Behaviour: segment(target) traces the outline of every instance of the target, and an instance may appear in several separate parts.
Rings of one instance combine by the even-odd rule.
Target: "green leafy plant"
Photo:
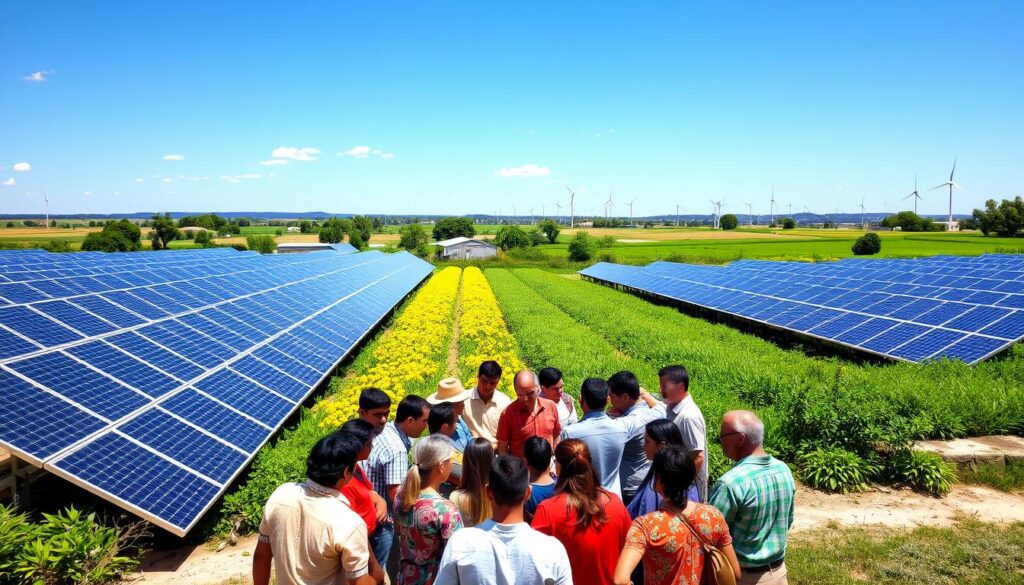
[[[908,448],[899,450],[889,458],[886,471],[893,482],[907,485],[913,489],[937,496],[948,493],[953,483],[957,481],[955,466],[942,460],[939,456],[933,453],[912,450]]]
[[[852,252],[856,255],[871,255],[878,254],[881,250],[881,239],[875,232],[869,232],[859,237],[854,243],[851,248]]]
[[[863,490],[879,470],[877,465],[862,458],[856,454],[838,447],[813,449],[800,455],[797,462],[799,475],[802,481],[809,486],[826,491],[844,493]]]

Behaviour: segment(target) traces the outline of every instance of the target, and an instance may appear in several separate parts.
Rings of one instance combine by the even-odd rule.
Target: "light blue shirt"
[[[658,403],[651,409],[641,400],[626,411],[622,417],[615,419],[626,426],[627,436],[623,452],[620,473],[621,490],[625,493],[634,494],[639,488],[648,473],[651,463],[647,458],[644,449],[644,442],[645,428],[648,423],[666,416],[665,406]]]
[[[455,447],[459,452],[464,452],[469,443],[474,439],[468,427],[461,417],[459,417],[454,430],[450,438],[452,439]]]

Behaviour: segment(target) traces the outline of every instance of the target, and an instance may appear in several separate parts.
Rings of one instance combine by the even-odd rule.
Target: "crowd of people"
[[[380,389],[368,388],[360,393],[358,416],[316,443],[307,460],[307,481],[281,485],[267,501],[252,566],[255,585],[268,585],[273,570],[277,584],[379,584],[392,579],[400,585],[496,584],[701,584],[713,549],[718,549],[740,584],[786,584],[785,556],[788,531],[793,519],[795,483],[788,467],[763,451],[764,426],[749,410],[725,413],[719,435],[723,453],[736,463],[712,486],[708,485],[707,433],[704,416],[689,390],[689,376],[684,366],[668,366],[659,371],[660,401],[642,389],[635,374],[620,371],[606,380],[588,377],[580,388],[578,409],[556,367],[513,374],[514,401],[497,390],[503,371],[494,360],[481,363],[474,388],[465,389],[457,378],[443,379],[430,397],[406,396],[397,405],[391,421],[391,399]],[[398,553],[396,567],[388,577],[389,556]]]

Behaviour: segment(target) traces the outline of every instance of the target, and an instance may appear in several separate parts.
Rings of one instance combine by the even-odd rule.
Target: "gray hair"
[[[518,386],[518,382],[521,375],[527,373],[530,375],[532,382],[531,388],[539,388],[540,385],[539,380],[537,373],[531,370],[521,370],[514,375],[513,382],[513,387]]]
[[[742,433],[748,442],[753,445],[760,446],[763,444],[764,436],[764,425],[754,412],[748,411],[735,411],[732,424],[736,432]]]
[[[454,451],[454,443],[449,437],[438,434],[433,434],[417,441],[415,448],[415,460],[418,467],[423,470],[428,470],[432,469],[445,460],[451,458]]]

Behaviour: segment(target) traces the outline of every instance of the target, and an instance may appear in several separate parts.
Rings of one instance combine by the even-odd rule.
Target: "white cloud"
[[[184,155],[176,154],[169,154],[162,156],[163,160],[170,161],[181,161],[185,159]]]
[[[86,191],[82,194],[87,197],[88,197],[92,195],[92,192],[90,191]]]
[[[292,147],[278,147],[272,151],[271,156],[274,158],[288,159],[302,161],[316,161],[315,155],[320,154],[321,150],[311,147],[304,147],[300,148]]]
[[[20,162],[13,165],[13,171],[26,172],[31,170],[31,165],[27,162]]]
[[[239,183],[243,180],[252,180],[261,179],[262,175],[259,173],[243,173],[245,174],[227,175],[223,175],[219,178],[230,183]]]
[[[288,159],[278,159],[272,159],[261,161],[259,165],[265,166],[269,166],[286,165],[290,164]]]
[[[140,183],[138,184],[144,183],[144,179],[142,178],[137,178],[133,181],[136,183]]]
[[[174,182],[174,180],[168,177],[163,179],[162,180],[161,182],[169,184]]]
[[[500,169],[495,173],[496,176],[508,178],[509,177],[526,177],[549,176],[550,172],[549,167],[544,167],[533,164],[525,164],[517,167],[508,167]]]
[[[382,159],[393,159],[395,155],[393,154],[395,153],[383,153],[380,155]]]
[[[16,183],[15,179],[12,177],[7,179],[1,183],[5,186],[14,186]]]
[[[385,159],[390,159],[394,157],[394,154],[386,152],[384,150],[363,145],[358,145],[346,151],[337,153],[337,157],[348,157],[360,159],[364,159],[370,156],[376,156]]]
[[[122,194],[118,191],[116,191],[112,193],[114,194],[112,195],[116,196],[120,196]]]
[[[55,72],[51,70],[41,70],[32,73],[24,77],[25,80],[33,82],[40,82],[47,81],[45,80]]]

